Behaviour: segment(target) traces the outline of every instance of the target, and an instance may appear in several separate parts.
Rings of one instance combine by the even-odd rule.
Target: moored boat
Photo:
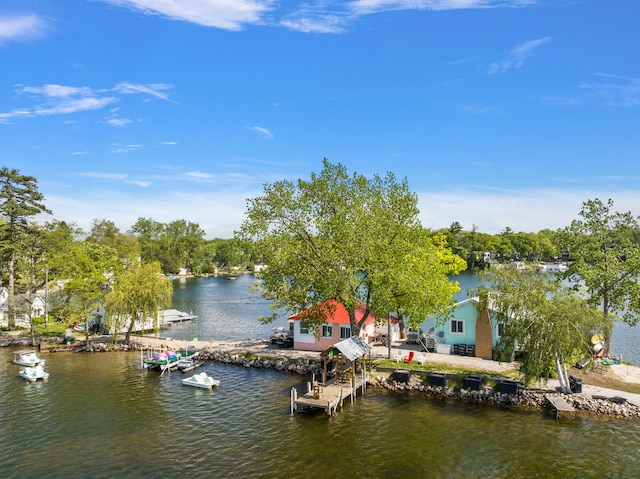
[[[204,365],[204,361],[196,361],[194,357],[190,357],[188,358],[183,358],[178,362],[177,369],[181,371],[186,372],[190,371]]]
[[[37,356],[36,351],[32,350],[19,350],[14,352],[14,358],[13,363],[24,366],[32,366],[43,365],[45,364],[45,360]]]
[[[31,382],[35,382],[39,379],[47,380],[49,376],[49,373],[45,372],[41,364],[36,366],[28,366],[24,368],[20,371],[19,375],[25,379]]]
[[[164,350],[159,352],[153,353],[150,356],[143,360],[143,367],[150,369],[158,369],[163,371],[177,368],[181,360],[186,359],[193,359],[200,353],[197,351],[190,352],[187,350],[176,351],[170,350]]]
[[[202,388],[210,389],[214,386],[218,386],[221,381],[210,376],[206,372],[202,372],[192,376],[188,378],[183,379],[182,382],[185,385]]]

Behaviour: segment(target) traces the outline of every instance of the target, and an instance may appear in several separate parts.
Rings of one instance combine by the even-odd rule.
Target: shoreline
[[[583,384],[581,392],[568,394],[559,392],[559,383],[556,379],[524,390],[516,395],[487,391],[483,393],[424,385],[425,379],[429,374],[429,370],[411,370],[412,381],[398,381],[394,379],[393,368],[381,368],[371,372],[370,385],[396,391],[404,391],[460,401],[518,407],[548,409],[545,396],[559,396],[574,406],[576,411],[616,417],[640,419],[640,395],[619,390]],[[319,352],[280,348],[274,345],[267,338],[226,341],[199,341],[195,346],[205,360],[241,366],[292,372],[302,375],[321,372]],[[129,346],[119,343],[113,344],[111,336],[93,337],[89,349],[82,340],[74,350],[90,352],[139,350],[164,348],[175,349],[193,348],[195,342],[161,337],[131,336]],[[427,362],[501,374],[517,370],[517,365],[478,358],[427,353]],[[616,376],[629,383],[640,383],[640,368],[629,365],[619,365],[611,370]],[[0,346],[14,346],[25,347],[31,345],[31,338],[12,338],[0,337]],[[376,345],[371,352],[371,359],[388,358],[388,348]],[[391,347],[391,354],[413,350],[410,346],[399,342]],[[398,362],[399,369],[403,369],[403,363]],[[47,338],[37,338],[43,341]]]

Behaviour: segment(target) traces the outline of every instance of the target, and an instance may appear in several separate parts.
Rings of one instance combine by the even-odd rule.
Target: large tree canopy
[[[640,244],[633,238],[639,229],[638,220],[629,212],[621,213],[613,211],[613,201],[609,199],[606,205],[599,199],[584,202],[580,212],[581,220],[574,220],[571,226],[564,231],[568,236],[572,261],[566,275],[576,288],[585,288],[589,295],[589,300],[593,305],[600,306],[605,317],[612,315],[632,325],[637,324],[640,314]],[[611,330],[604,333],[609,340]]]
[[[267,267],[259,276],[262,293],[273,301],[274,315],[262,320],[273,320],[276,311],[282,308],[296,313],[331,299],[343,305],[349,313],[352,333],[356,334],[372,312],[380,319],[394,313],[405,316],[415,327],[431,314],[444,314],[458,288],[446,275],[461,272],[466,264],[447,247],[443,236],[430,237],[418,221],[417,196],[410,191],[406,180],[398,183],[393,175],[367,177],[355,173],[350,176],[342,165],[333,165],[325,159],[320,174],[312,174],[310,181],[281,181],[265,185],[264,195],[247,200],[247,213],[238,236],[256,242],[255,249],[263,254]],[[314,325],[324,322],[324,313],[306,317]],[[358,323],[354,312],[363,304],[366,314]]]

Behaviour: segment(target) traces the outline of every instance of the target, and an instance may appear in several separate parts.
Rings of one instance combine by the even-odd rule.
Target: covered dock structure
[[[321,381],[316,380],[315,374],[312,381],[308,383],[306,392],[300,396],[295,386],[291,390],[291,414],[298,412],[319,409],[324,410],[329,417],[342,405],[345,399],[349,399],[353,402],[359,388],[364,394],[369,375],[366,370],[365,356],[370,353],[372,347],[357,336],[352,336],[319,353],[323,364],[323,369]]]

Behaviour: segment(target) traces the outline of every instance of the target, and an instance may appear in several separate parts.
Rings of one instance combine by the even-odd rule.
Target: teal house
[[[481,357],[485,359],[493,359],[494,351],[503,330],[503,324],[498,322],[489,307],[479,312],[479,297],[472,297],[459,302],[452,306],[452,313],[444,324],[434,325],[433,334],[437,352],[447,354],[456,354]]]

